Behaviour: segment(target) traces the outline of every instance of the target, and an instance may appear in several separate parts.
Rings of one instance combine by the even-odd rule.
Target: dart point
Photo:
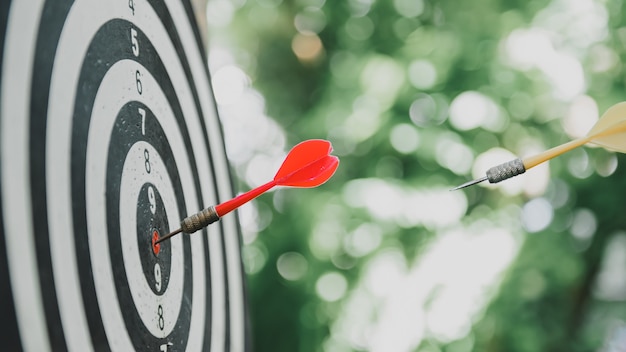
[[[467,182],[452,189],[449,190],[452,191],[453,191],[465,188],[482,182],[488,180],[488,177],[486,176],[481,178]]]
[[[183,231],[182,230],[181,228],[180,228],[176,230],[172,232],[171,232],[164,236],[155,240],[154,244],[161,246],[158,244],[163,241]]]

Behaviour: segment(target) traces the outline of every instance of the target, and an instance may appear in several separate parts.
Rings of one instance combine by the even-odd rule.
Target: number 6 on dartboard
[[[141,96],[143,93],[143,86],[141,80],[141,74],[139,70],[136,70],[135,73],[136,87],[137,91]]]

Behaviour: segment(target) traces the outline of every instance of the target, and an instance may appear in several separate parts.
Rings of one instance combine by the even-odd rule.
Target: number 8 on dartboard
[[[199,236],[180,236],[154,246],[154,240],[176,228],[185,215],[232,197],[229,169],[199,33],[189,1],[14,0],[0,2],[0,313],[3,318],[2,341],[4,351],[245,351],[249,349],[238,224],[234,216],[226,217]]]

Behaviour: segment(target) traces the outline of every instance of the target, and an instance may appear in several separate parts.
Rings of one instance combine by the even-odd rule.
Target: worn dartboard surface
[[[235,216],[228,216],[200,233],[178,236],[162,244],[157,254],[153,248],[152,237],[178,228],[181,218],[233,196],[228,167],[204,55],[190,4],[179,0],[3,0],[0,4],[0,304],[2,351],[243,351],[248,349],[239,234]]]

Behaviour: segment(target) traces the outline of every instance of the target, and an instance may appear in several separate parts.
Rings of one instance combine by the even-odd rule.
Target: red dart
[[[305,188],[310,188],[318,186],[326,182],[334,173],[338,167],[339,161],[337,157],[329,154],[332,150],[331,142],[324,140],[308,140],[298,144],[292,148],[273,179],[265,184],[251,190],[223,203],[205,209],[184,219],[181,223],[181,228],[166,235],[154,242],[155,245],[181,232],[192,233],[218,220],[225,215],[276,186],[281,186]]]

